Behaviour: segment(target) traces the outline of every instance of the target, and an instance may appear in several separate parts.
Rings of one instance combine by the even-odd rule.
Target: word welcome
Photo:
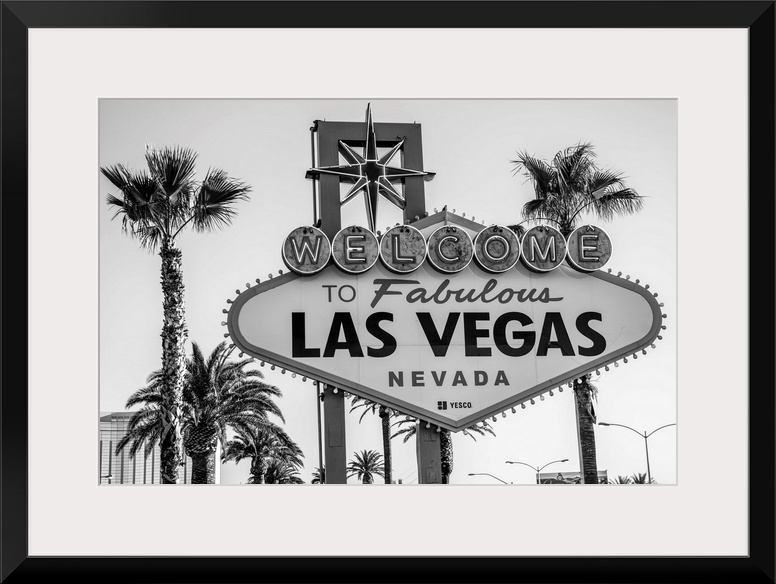
[[[283,260],[290,270],[301,275],[311,275],[321,271],[332,259],[336,266],[346,273],[359,274],[366,272],[379,260],[392,272],[406,274],[416,270],[426,261],[439,272],[449,274],[460,272],[473,260],[484,270],[493,273],[501,273],[511,269],[520,261],[529,269],[536,272],[547,272],[555,269],[567,260],[569,265],[578,270],[587,272],[599,269],[608,261],[611,254],[611,241],[603,229],[590,225],[580,227],[565,238],[555,227],[540,225],[530,229],[520,238],[508,227],[494,225],[481,230],[473,240],[467,231],[455,225],[443,225],[424,238],[420,231],[409,225],[399,225],[378,236],[361,226],[350,226],[338,232],[331,241],[320,229],[310,226],[296,228],[288,235],[283,245]]]

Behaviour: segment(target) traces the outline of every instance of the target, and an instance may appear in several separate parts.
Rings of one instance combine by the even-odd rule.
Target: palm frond
[[[413,425],[400,429],[391,435],[391,439],[397,437],[401,435],[404,435],[403,439],[403,443],[408,442],[411,437],[415,436],[417,429],[417,425],[413,424]]]
[[[151,450],[158,441],[162,428],[161,417],[157,410],[155,415],[149,415],[150,411],[144,410],[137,413],[131,418],[125,435],[117,444],[115,450],[115,454],[118,455],[129,445],[129,458],[133,460],[137,452],[143,444],[150,445]]]
[[[132,172],[120,164],[100,168],[102,174],[121,191],[121,197],[110,194],[105,198],[109,206],[115,208],[113,219],[121,217],[122,231],[131,237],[139,240],[142,247],[151,250],[155,249],[163,234],[164,227],[162,219],[163,215],[163,204],[158,195],[157,185],[151,176],[143,172]]]
[[[158,148],[146,144],[145,156],[147,165],[154,180],[172,206],[176,207],[183,206],[188,206],[188,202],[182,200],[189,191],[194,178],[197,153],[190,149],[177,146],[166,146]]]
[[[161,386],[154,382],[153,382],[148,385],[135,391],[128,399],[125,406],[128,410],[136,406],[144,404],[152,405],[157,405],[161,404]]]
[[[242,182],[230,178],[225,171],[218,169],[209,170],[196,195],[196,199],[194,203],[194,228],[198,231],[209,231],[229,225],[236,214],[234,207],[235,203],[248,200],[249,186]]]
[[[514,172],[524,174],[532,183],[537,198],[543,199],[552,191],[554,183],[557,181],[556,172],[551,166],[544,161],[529,155],[527,152],[518,152],[518,160],[512,160],[511,163],[515,165]]]
[[[611,484],[631,484],[632,482],[631,478],[626,476],[618,475],[617,477],[613,479],[609,479],[608,483]]]
[[[476,441],[475,433],[479,435],[484,436],[486,433],[495,436],[495,432],[487,421],[484,421],[479,424],[472,425],[462,430],[462,434],[467,436],[471,438]]]
[[[623,187],[623,178],[622,173],[608,169],[604,169],[602,170],[597,170],[591,174],[588,180],[588,188],[591,194],[595,193],[596,191],[609,190],[611,189],[618,190]]]
[[[553,166],[556,170],[559,190],[566,196],[570,196],[579,193],[584,187],[590,174],[595,168],[592,159],[596,156],[591,143],[580,143],[557,153],[553,161]]]
[[[537,219],[546,214],[547,201],[543,198],[536,198],[525,203],[522,208],[522,217],[527,220]]]
[[[612,220],[615,216],[633,214],[639,211],[643,208],[643,197],[631,188],[624,188],[620,190],[606,192],[604,195],[594,201],[592,205],[598,217],[607,221]]]

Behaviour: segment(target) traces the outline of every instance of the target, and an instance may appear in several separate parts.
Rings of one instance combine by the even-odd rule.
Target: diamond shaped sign
[[[547,273],[528,270],[520,263],[502,272],[487,271],[475,261],[446,273],[428,261],[409,273],[398,273],[379,262],[361,274],[348,273],[332,263],[308,277],[288,273],[247,289],[232,302],[226,325],[235,344],[245,353],[427,421],[455,432],[547,392],[599,367],[630,356],[650,345],[659,333],[663,315],[652,293],[634,282],[600,271],[584,273],[563,265]],[[445,211],[412,224],[427,238],[443,227],[455,226],[474,238],[485,227]]]

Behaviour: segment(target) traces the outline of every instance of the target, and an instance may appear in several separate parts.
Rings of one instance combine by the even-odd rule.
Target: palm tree
[[[449,478],[452,473],[453,467],[453,446],[451,432],[448,430],[440,428],[440,459],[442,478],[442,484],[449,484]],[[406,417],[398,421],[393,425],[401,428],[394,433],[392,438],[404,434],[403,443],[406,443],[411,437],[416,435],[418,420],[410,416]],[[471,438],[476,441],[474,434],[482,435],[489,434],[495,436],[495,432],[486,420],[463,429],[462,434]],[[401,426],[407,424],[402,428]]]
[[[378,414],[381,420],[383,447],[383,459],[384,463],[383,474],[386,485],[392,483],[392,464],[391,433],[390,429],[391,425],[391,417],[397,414],[396,412],[385,406],[361,397],[355,395],[351,395],[351,413],[355,410],[362,407],[365,409],[359,419],[359,423],[363,420],[364,416],[368,413]]]
[[[279,467],[284,466],[297,470],[302,464],[303,452],[298,446],[282,428],[270,422],[260,426],[252,426],[237,429],[235,438],[227,442],[222,459],[226,461],[233,460],[237,463],[244,459],[251,460],[249,483],[254,484],[272,483],[269,477],[271,468],[277,474]]]
[[[312,474],[311,484],[325,484],[325,465],[323,468],[315,467],[315,468]]]
[[[248,198],[249,187],[229,177],[222,169],[209,169],[201,183],[195,179],[196,153],[189,149],[177,147],[154,148],[146,146],[145,155],[147,170],[133,171],[120,164],[100,168],[101,172],[120,192],[120,196],[108,195],[107,204],[116,210],[114,218],[121,216],[122,231],[139,241],[141,247],[152,253],[158,249],[161,260],[161,281],[163,298],[162,367],[158,382],[162,400],[158,406],[163,427],[161,433],[161,475],[163,483],[173,484],[178,482],[178,469],[182,461],[182,434],[183,380],[186,360],[185,347],[187,336],[185,317],[181,250],[176,245],[176,237],[188,226],[201,233],[228,225],[235,214],[234,203]]]
[[[511,162],[515,165],[515,172],[523,174],[532,182],[536,197],[524,205],[522,211],[523,218],[528,221],[549,221],[555,224],[564,237],[568,237],[581,221],[584,213],[592,214],[603,220],[611,220],[616,216],[636,213],[643,207],[643,198],[634,190],[625,186],[623,176],[620,172],[607,169],[599,169],[594,162],[595,154],[592,144],[582,143],[558,152],[550,162],[530,156],[526,152],[518,153],[518,159]],[[592,394],[588,379],[584,377],[574,381],[575,404],[579,426],[579,435],[583,481],[588,484],[598,484],[594,433],[595,417],[593,413]]]
[[[272,459],[267,467],[266,476],[266,484],[305,484],[300,476],[298,466],[287,462],[281,459]]]
[[[626,476],[618,475],[617,477],[608,481],[609,484],[632,484],[632,482],[631,478]]]
[[[382,463],[382,456],[377,451],[371,450],[363,450],[360,452],[354,452],[354,458],[349,463],[347,467],[347,478],[355,476],[365,484],[374,484],[374,475],[383,476]]]
[[[634,473],[630,478],[632,484],[654,484],[657,482],[653,479],[649,480],[647,473]]]
[[[187,361],[182,395],[181,420],[183,444],[186,452],[192,459],[192,483],[215,483],[215,451],[219,442],[225,449],[227,429],[243,432],[252,427],[274,426],[267,416],[272,414],[283,420],[282,413],[272,398],[282,396],[280,390],[261,381],[263,377],[259,371],[244,369],[253,359],[228,360],[233,350],[222,341],[206,359],[197,344],[192,342],[192,356]],[[147,386],[136,391],[127,401],[127,408],[142,406],[130,419],[126,434],[115,448],[117,454],[129,445],[131,459],[144,444],[146,455],[160,441],[165,428],[163,386],[163,370],[157,370],[149,376]]]
[[[522,213],[525,220],[547,220],[553,222],[564,236],[568,236],[581,221],[583,213],[591,213],[603,220],[611,220],[617,215],[631,214],[640,211],[643,205],[643,198],[634,190],[625,186],[622,173],[607,169],[599,169],[594,162],[595,154],[592,144],[580,143],[557,153],[551,162],[535,158],[524,152],[518,154],[518,160],[511,161],[515,166],[515,172],[523,174],[533,183],[536,198],[525,204]]]

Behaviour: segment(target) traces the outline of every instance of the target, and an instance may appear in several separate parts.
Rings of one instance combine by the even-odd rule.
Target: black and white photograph
[[[106,485],[169,484],[540,484],[676,485],[678,478],[676,447],[676,330],[670,314],[676,303],[676,218],[677,102],[668,100],[105,100],[100,103],[100,428],[100,483]]]

